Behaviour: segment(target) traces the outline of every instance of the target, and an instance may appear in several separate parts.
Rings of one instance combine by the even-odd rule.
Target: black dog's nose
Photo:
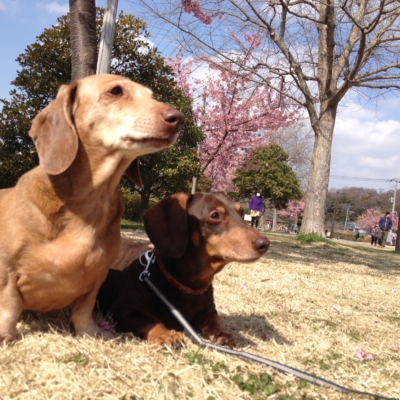
[[[260,254],[264,254],[268,250],[270,243],[269,239],[266,237],[262,237],[264,238],[259,238],[254,240],[253,243],[253,248],[259,252]]]
[[[162,113],[162,117],[166,123],[167,123],[172,126],[180,125],[183,124],[184,120],[185,119],[183,114],[179,111],[172,108],[171,108]]]

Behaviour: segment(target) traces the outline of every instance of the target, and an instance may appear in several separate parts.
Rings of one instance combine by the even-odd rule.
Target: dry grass
[[[215,283],[216,301],[224,323],[238,338],[238,349],[257,354],[321,376],[344,386],[394,397],[400,397],[400,256],[391,249],[379,250],[364,243],[345,242],[301,244],[291,235],[271,234],[272,246],[267,256],[254,265],[231,264],[217,277]],[[311,385],[303,385],[293,378],[259,365],[225,355],[197,348],[188,338],[186,348],[178,352],[158,349],[128,335],[119,340],[107,342],[86,338],[74,338],[69,334],[68,317],[65,312],[42,315],[27,313],[19,324],[20,338],[13,345],[0,349],[0,399],[245,399],[260,398],[280,399],[359,399],[363,396],[347,395]],[[357,347],[374,356],[372,360],[358,360],[355,356]],[[128,233],[134,240],[141,240],[143,235],[136,231]],[[264,390],[276,392],[268,397]],[[264,373],[273,377],[270,383]]]

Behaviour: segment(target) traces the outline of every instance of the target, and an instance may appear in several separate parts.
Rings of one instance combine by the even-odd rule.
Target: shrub
[[[135,221],[141,221],[141,197],[139,193],[132,192],[128,189],[121,187],[122,200],[124,204],[125,208],[124,215],[123,213],[123,218],[128,220]]]
[[[317,234],[316,233],[306,234],[299,233],[296,238],[300,241],[300,242],[305,243],[324,242],[330,244],[335,244],[331,240]]]

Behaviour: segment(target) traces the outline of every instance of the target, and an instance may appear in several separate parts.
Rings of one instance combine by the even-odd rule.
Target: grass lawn
[[[217,276],[214,284],[217,305],[224,324],[238,338],[237,349],[257,354],[317,375],[354,389],[376,393],[400,399],[400,254],[394,252],[392,247],[382,250],[365,243],[334,241],[327,243],[301,243],[292,235],[272,233],[270,251],[256,264],[231,264]],[[170,351],[151,346],[129,335],[109,342],[87,338],[74,338],[69,332],[67,311],[47,314],[25,313],[19,325],[20,338],[11,346],[0,348],[0,399],[237,399],[358,399],[367,397],[345,394],[307,384],[263,366],[226,355],[199,348],[187,339],[185,348],[180,351]],[[143,239],[142,227],[124,222],[125,235],[135,240]],[[355,357],[358,348],[373,359],[361,360]]]

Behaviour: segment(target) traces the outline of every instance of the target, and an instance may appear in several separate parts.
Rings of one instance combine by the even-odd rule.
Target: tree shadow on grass
[[[71,307],[67,307],[61,310],[56,310],[48,312],[43,312],[26,310],[21,314],[20,321],[22,323],[18,330],[19,330],[18,334],[24,335],[35,332],[41,332],[45,333],[52,332],[63,335],[70,335],[74,332],[70,321],[71,313]]]
[[[236,349],[252,346],[256,346],[258,344],[249,338],[249,336],[267,342],[275,341],[279,345],[290,345],[293,343],[282,335],[273,325],[269,323],[264,315],[258,314],[247,315],[235,314],[229,315],[221,315],[221,320],[224,327],[237,338],[237,342]],[[51,332],[66,336],[73,335],[73,329],[70,320],[71,309],[68,307],[64,309],[48,312],[47,313],[34,311],[24,311],[21,316],[20,320],[23,324],[19,326],[19,337],[38,332],[47,333]],[[127,337],[132,336],[128,333],[124,334],[117,332],[116,336]],[[104,320],[107,318],[97,313],[96,319]]]
[[[221,321],[223,325],[229,333],[231,333],[237,338],[237,346],[238,348],[257,345],[247,336],[251,336],[260,340],[268,342],[274,340],[279,345],[290,345],[293,343],[282,335],[275,327],[275,326],[268,322],[265,315],[259,314],[246,315],[238,314],[232,314],[228,315],[220,315]]]

